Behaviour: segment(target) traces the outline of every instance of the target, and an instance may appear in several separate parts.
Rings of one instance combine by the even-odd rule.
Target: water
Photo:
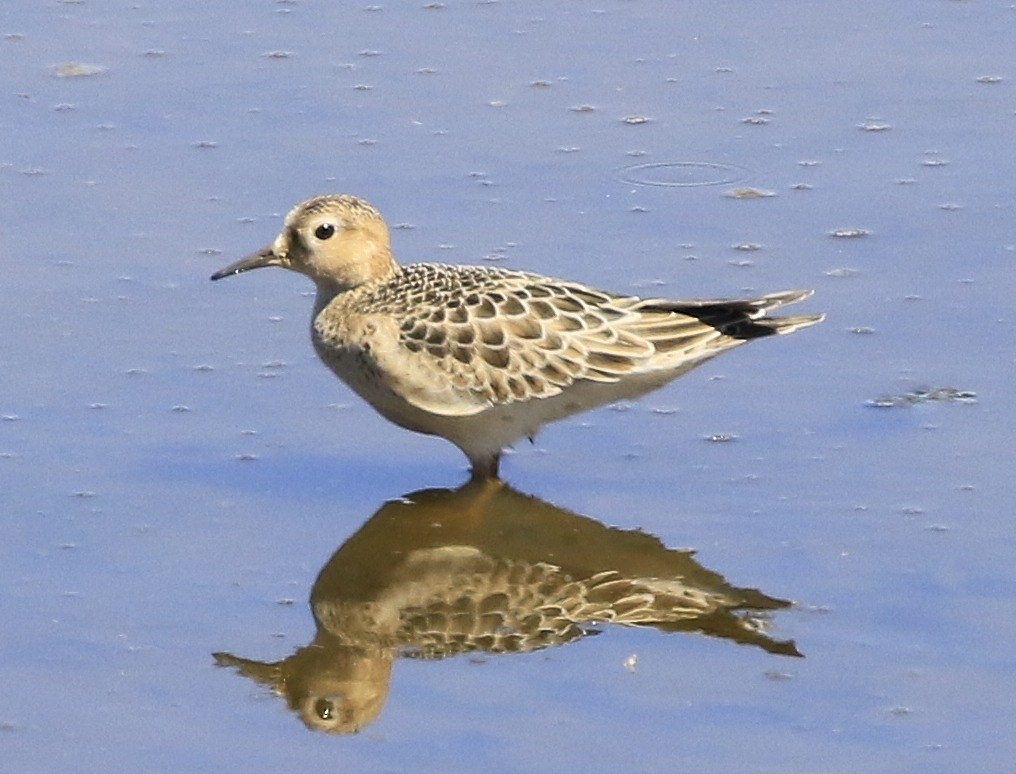
[[[0,746],[14,771],[271,769],[343,764],[354,770],[584,769],[808,771],[1006,769],[1012,757],[1014,546],[1012,531],[1014,211],[1012,146],[1014,10],[1005,3],[710,4],[697,10],[663,2],[610,2],[595,9],[506,2],[416,5],[174,3],[172,8],[111,2],[24,4],[0,20],[4,147],[0,152],[0,299],[6,336],[0,351],[0,503],[3,507]],[[452,446],[386,425],[314,360],[307,333],[311,289],[301,277],[269,270],[212,285],[210,272],[269,241],[293,202],[332,190],[364,195],[387,215],[401,260],[490,261],[652,296],[699,297],[815,287],[805,310],[828,313],[822,326],[726,354],[655,395],[554,425],[502,464],[515,493],[596,525],[644,531],[730,585],[797,604],[765,613],[766,637],[795,644],[803,659],[698,633],[606,626],[601,634],[521,654],[394,660],[384,706],[355,736],[312,733],[268,687],[214,664],[213,652],[270,664],[290,658],[317,636],[310,599],[319,572],[386,503],[425,489],[455,490],[465,478],[464,460]],[[877,409],[867,402],[927,389],[972,390],[976,401],[928,400]],[[728,195],[738,187],[776,194],[749,200]]]

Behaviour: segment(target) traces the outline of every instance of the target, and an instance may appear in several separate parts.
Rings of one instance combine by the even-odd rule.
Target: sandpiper
[[[748,299],[674,301],[615,294],[536,274],[499,268],[420,263],[401,267],[392,257],[387,226],[378,211],[364,200],[350,195],[325,195],[300,203],[287,214],[281,231],[272,244],[214,273],[212,280],[267,266],[280,266],[307,275],[317,286],[311,333],[317,355],[343,381],[387,419],[404,428],[448,439],[467,455],[473,478],[497,478],[501,452],[520,438],[532,438],[542,425],[600,405],[646,394],[726,350],[756,338],[792,332],[823,320],[822,314],[767,318],[768,311],[809,297],[812,290],[785,291]]]

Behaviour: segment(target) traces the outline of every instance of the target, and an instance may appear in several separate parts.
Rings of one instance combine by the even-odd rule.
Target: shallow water
[[[1016,246],[1013,145],[1016,11],[1006,2],[707,4],[696,10],[662,2],[611,2],[594,9],[504,2],[387,5],[68,2],[18,5],[1,18],[0,235],[5,389],[0,394],[0,590],[6,625],[0,631],[0,746],[12,770],[263,770],[343,764],[355,770],[588,769],[776,771],[1006,770],[1012,757],[1014,567],[1011,385]],[[455,489],[466,476],[455,448],[384,424],[316,362],[306,337],[311,290],[300,276],[268,271],[210,284],[210,272],[270,240],[293,202],[327,190],[362,194],[385,212],[401,259],[500,263],[650,296],[699,297],[815,287],[805,309],[828,314],[822,326],[725,355],[652,396],[556,424],[503,462],[512,487],[558,515],[652,535],[731,587],[798,604],[762,615],[767,638],[796,644],[800,659],[698,633],[605,625],[600,634],[520,654],[396,659],[378,717],[351,736],[312,733],[268,686],[215,665],[214,652],[270,664],[290,658],[318,635],[309,599],[319,573],[386,504],[422,490]],[[973,391],[977,400],[905,400],[923,388]]]

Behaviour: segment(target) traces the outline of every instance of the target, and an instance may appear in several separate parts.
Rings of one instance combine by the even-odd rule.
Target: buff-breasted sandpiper
[[[534,436],[542,425],[603,404],[644,395],[718,354],[755,338],[789,333],[821,321],[822,314],[767,318],[769,310],[807,298],[812,291],[785,291],[748,299],[674,301],[613,294],[573,282],[503,268],[428,264],[398,265],[392,257],[387,226],[376,208],[349,194],[314,197],[293,207],[272,244],[214,273],[212,280],[267,266],[280,266],[307,275],[317,286],[311,333],[317,355],[343,381],[387,419],[404,428],[445,438],[466,453],[475,478],[496,477],[502,450],[521,438]]]

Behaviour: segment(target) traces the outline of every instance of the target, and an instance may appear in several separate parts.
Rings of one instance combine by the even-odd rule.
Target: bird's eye
[[[336,713],[336,708],[334,702],[328,699],[322,699],[315,700],[314,707],[314,711],[318,718],[324,721],[332,720]]]
[[[325,223],[320,225],[315,229],[314,234],[317,239],[323,241],[332,237],[335,232],[335,226],[330,223]]]

